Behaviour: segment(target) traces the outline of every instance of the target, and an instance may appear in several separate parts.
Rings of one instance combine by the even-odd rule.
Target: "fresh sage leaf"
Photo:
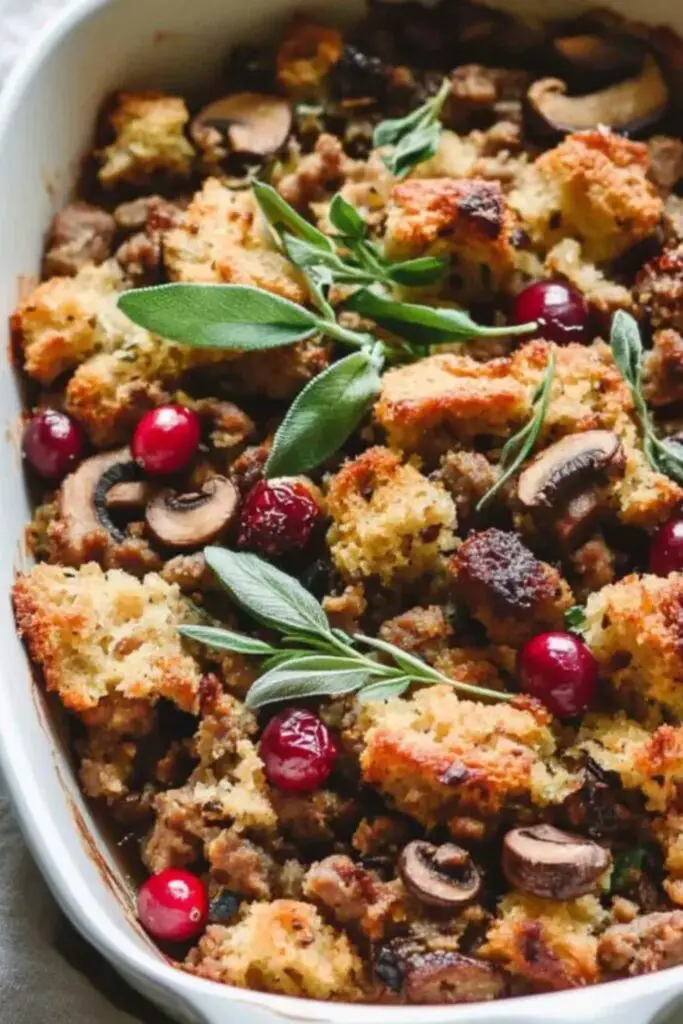
[[[364,349],[349,355],[332,365],[308,383],[295,399],[275,435],[265,469],[266,477],[295,475],[318,465],[340,448],[356,428],[371,406],[381,387],[380,370],[382,361],[370,350]]]
[[[208,547],[204,551],[206,562],[238,605],[259,621],[281,632],[291,631],[326,635],[329,630],[328,620],[319,603],[297,580],[249,552],[236,552],[217,547]]]
[[[434,156],[438,150],[441,132],[439,124],[434,123],[418,126],[413,132],[401,139],[392,152],[384,158],[386,165],[394,177],[401,179],[405,177],[418,165]]]
[[[659,471],[670,477],[676,482],[683,485],[683,446],[674,441],[653,438],[654,444],[654,450],[651,456]]]
[[[385,701],[402,696],[411,685],[411,679],[408,677],[399,677],[391,681],[381,681],[367,685],[358,694],[357,699],[362,703]]]
[[[273,187],[263,182],[255,182],[252,186],[253,193],[266,219],[280,236],[285,231],[323,250],[333,251],[334,247],[330,238],[300,215],[287,203]]]
[[[367,226],[363,218],[356,208],[343,198],[340,193],[333,198],[329,208],[329,217],[330,221],[337,231],[347,239],[362,240],[367,236],[368,231]]]
[[[224,628],[188,625],[179,627],[179,632],[187,638],[214,648],[250,655],[261,656],[275,655],[276,651],[270,644],[252,637],[230,631]]]
[[[365,685],[369,677],[362,669],[335,671],[298,670],[278,667],[260,677],[252,686],[247,694],[245,702],[248,707],[256,709],[272,703],[288,700],[297,700],[317,696],[327,697],[352,693]]]
[[[405,136],[421,125],[430,115],[429,104],[428,103],[411,112],[402,118],[388,119],[381,122],[375,127],[373,135],[373,144],[375,148],[391,145],[395,145]]]
[[[634,849],[618,853],[614,859],[614,864],[610,882],[610,893],[619,892],[628,888],[637,881],[645,860],[646,852],[643,847],[635,847]]]
[[[586,624],[585,608],[580,605],[574,605],[567,610],[564,614],[565,623],[569,630],[581,634]]]
[[[118,299],[119,308],[136,324],[166,339],[203,348],[234,349],[244,351],[261,350],[289,345],[313,336],[317,329],[318,319],[314,314],[290,301],[260,289],[237,285],[206,285],[175,283],[123,292]]]
[[[418,287],[435,283],[442,279],[448,270],[448,261],[434,257],[423,257],[386,266],[386,272],[391,281],[404,286],[413,287]]]
[[[388,120],[380,123],[374,131],[373,142],[376,147],[394,146],[394,151],[383,156],[384,162],[394,176],[401,178],[407,175],[415,166],[433,156],[438,151],[441,129],[439,117],[444,104],[451,91],[451,81],[445,78],[437,94],[431,98],[421,107],[402,118]]]
[[[613,317],[610,340],[614,360],[623,377],[633,386],[639,385],[641,375],[642,353],[642,346],[639,329],[634,317],[622,310],[618,310]]]

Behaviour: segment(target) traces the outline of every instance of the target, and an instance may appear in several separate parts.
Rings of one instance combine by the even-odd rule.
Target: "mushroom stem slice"
[[[417,840],[410,843],[404,848],[399,861],[399,871],[406,888],[421,901],[431,906],[455,909],[476,898],[481,888],[481,877],[468,852],[454,844],[445,844],[439,847],[424,841]]]
[[[669,92],[660,68],[651,55],[645,58],[640,74],[599,91],[581,96],[568,96],[566,82],[555,78],[539,79],[532,84],[527,93],[528,104],[537,121],[553,134],[563,134],[605,126],[617,131],[633,134],[655,124],[664,113],[669,101]]]
[[[566,436],[540,453],[520,475],[517,490],[519,500],[527,508],[551,508],[571,490],[585,489],[586,484],[593,482],[600,473],[623,468],[625,459],[621,441],[612,431],[593,430]]]
[[[197,548],[217,537],[231,522],[236,512],[239,498],[237,490],[232,482],[224,477],[216,476],[208,480],[199,492],[181,494],[171,489],[165,489],[158,493],[148,505],[146,511],[147,525],[158,542],[167,547],[183,550]]]
[[[611,864],[611,854],[596,843],[577,834],[565,832],[547,824],[515,829],[506,834],[503,844],[502,866],[506,877],[510,884],[528,894],[552,900],[570,900],[586,894],[595,889],[597,881]]]

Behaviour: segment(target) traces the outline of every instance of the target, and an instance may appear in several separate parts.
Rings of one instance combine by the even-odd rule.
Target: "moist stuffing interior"
[[[642,392],[658,437],[675,439],[683,420],[683,142],[678,134],[683,44],[667,30],[626,23],[606,12],[542,26],[456,0],[428,8],[379,2],[348,32],[298,16],[273,48],[235,50],[210,96],[119,91],[101,112],[75,197],[55,216],[46,241],[42,277],[24,292],[12,320],[14,347],[26,396],[28,474],[38,499],[28,536],[37,562],[13,587],[17,624],[43,681],[67,709],[80,784],[138,851],[145,877],[196,879],[199,896],[187,930],[158,935],[180,969],[230,985],[325,1000],[395,1003],[461,1003],[576,987],[683,964],[683,526],[678,523],[683,487],[649,459],[634,394],[612,356],[609,325],[618,309],[636,317],[643,341]],[[308,221],[331,234],[330,200],[339,193],[360,212],[377,247],[391,261],[438,255],[448,270],[436,283],[395,289],[398,299],[467,311],[481,325],[540,321],[533,335],[477,337],[431,347],[385,366],[378,397],[342,449],[297,479],[263,482],[272,437],[297,392],[346,351],[321,335],[262,353],[169,344],[131,321],[116,304],[122,291],[166,282],[246,284],[310,307],[310,286],[270,233],[250,187],[266,180]],[[254,552],[297,579],[319,600],[334,628],[379,638],[417,657],[450,680],[514,694],[512,701],[478,700],[446,684],[413,684],[400,696],[363,702],[351,696],[290,700],[254,711],[243,700],[262,669],[259,657],[207,647],[180,636],[177,626],[208,621],[277,643],[232,601],[204,560],[204,544]],[[372,143],[377,123],[409,114],[437,92],[445,76],[450,81],[436,153],[397,178]],[[530,421],[551,356],[556,368],[532,452],[483,507],[479,503],[500,478],[502,445]],[[151,411],[171,407],[192,457],[181,470],[158,447]],[[282,724],[301,728],[318,752],[302,777],[293,778]],[[341,322],[392,343],[388,330],[342,307],[349,288],[328,293]],[[555,692],[550,634],[573,656],[568,700]],[[263,510],[279,485],[284,509],[276,523]],[[56,441],[48,417],[63,413],[68,433]],[[552,316],[547,283],[558,287]]]

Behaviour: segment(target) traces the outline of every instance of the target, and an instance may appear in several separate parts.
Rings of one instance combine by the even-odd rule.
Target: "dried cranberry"
[[[567,632],[549,632],[536,635],[524,645],[519,654],[518,669],[521,688],[543,702],[554,715],[561,718],[574,716],[584,710],[593,698],[597,682],[598,668],[595,657],[587,646],[577,635]]]
[[[660,526],[655,533],[651,541],[649,557],[649,571],[660,576],[667,576],[670,572],[683,571],[683,518],[675,518]]]
[[[304,709],[289,707],[278,714],[268,723],[262,735],[259,751],[263,761],[267,778],[277,788],[288,791],[310,791],[321,787],[332,771],[338,752],[336,743],[326,725],[313,713]]]
[[[515,299],[512,312],[511,322],[516,325],[534,321],[538,321],[538,329],[535,336],[561,344],[572,342],[583,342],[589,340],[590,316],[583,295],[562,281],[547,280],[534,282],[521,291]]]
[[[320,508],[304,485],[295,481],[260,481],[251,490],[243,503],[238,532],[238,545],[272,557],[281,555],[290,550],[303,548],[309,540],[314,527],[320,516]]]
[[[203,930],[208,917],[208,899],[204,884],[197,876],[183,869],[168,868],[149,878],[140,888],[137,903],[138,916],[143,926],[154,938],[165,941],[182,942],[191,940]]]
[[[68,414],[52,409],[46,409],[36,414],[27,425],[23,438],[23,454],[34,470],[43,478],[50,481],[59,481],[74,468],[81,458],[84,446],[84,436],[80,427]]]
[[[138,423],[131,444],[131,450],[136,463],[149,475],[163,475],[175,473],[185,468],[194,456],[199,444],[201,432],[200,423],[196,414],[191,410],[179,405],[163,405],[147,412]]]

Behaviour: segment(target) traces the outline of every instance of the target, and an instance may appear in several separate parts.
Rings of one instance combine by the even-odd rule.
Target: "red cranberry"
[[[513,307],[511,320],[515,325],[535,321],[539,324],[536,336],[561,344],[572,342],[583,342],[589,340],[589,313],[583,296],[573,288],[561,281],[546,280],[534,282],[521,291],[516,297]]]
[[[273,557],[305,546],[320,515],[320,508],[304,485],[295,481],[282,480],[260,481],[250,490],[243,504],[239,526],[238,545]]]
[[[144,928],[156,939],[173,942],[182,942],[191,940],[203,930],[208,917],[208,897],[203,883],[197,876],[183,869],[168,868],[148,878],[139,890],[137,904],[138,916]]]
[[[52,409],[46,409],[36,414],[26,427],[23,438],[23,451],[27,460],[36,472],[46,480],[57,481],[61,479],[72,470],[81,458],[84,446],[84,438],[80,426],[65,413]]]
[[[137,425],[131,444],[131,448],[134,459],[145,472],[151,475],[163,475],[175,473],[185,468],[194,456],[199,445],[201,432],[200,423],[196,414],[189,409],[179,405],[164,405],[151,410],[144,415]]]
[[[683,571],[683,518],[675,518],[660,526],[651,540],[649,559],[649,571],[660,576],[666,576],[673,571]]]
[[[321,787],[332,771],[338,752],[335,741],[324,723],[314,714],[308,710],[290,707],[277,714],[266,726],[260,742],[260,755],[264,763],[266,776],[272,784],[282,790],[297,791],[310,791]]]
[[[595,690],[598,672],[596,659],[588,647],[577,635],[567,632],[549,632],[537,635],[527,642],[519,653],[518,670],[521,688],[543,702],[554,715],[561,718],[574,716],[584,710],[592,700]]]

